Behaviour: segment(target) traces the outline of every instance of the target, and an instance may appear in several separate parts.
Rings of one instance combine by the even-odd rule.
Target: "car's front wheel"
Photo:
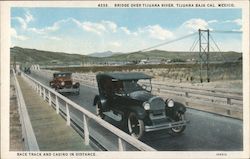
[[[103,119],[104,119],[105,115],[103,113],[101,106],[101,102],[99,101],[97,101],[96,106],[96,112],[97,116]]]
[[[144,122],[142,120],[138,119],[135,113],[133,112],[131,112],[128,117],[128,130],[130,135],[138,139],[139,139],[143,136],[145,127],[144,126]]]
[[[175,127],[170,129],[170,134],[173,135],[179,135],[180,134],[185,130],[186,126],[184,125],[182,126]],[[185,120],[185,116],[184,113],[178,112],[176,112],[175,116],[173,121],[178,122],[176,121],[181,121]]]

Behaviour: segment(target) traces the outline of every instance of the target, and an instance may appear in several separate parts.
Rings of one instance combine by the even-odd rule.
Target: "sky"
[[[11,46],[17,46],[42,50],[66,52],[69,53],[88,54],[96,52],[103,52],[107,51],[120,52],[131,52],[140,50],[185,36],[189,34],[196,33],[198,29],[208,29],[212,31],[218,30],[235,31],[242,31],[242,24],[241,9],[195,9],[189,8],[185,9],[133,8],[57,8],[27,8],[13,7],[11,10]],[[225,34],[211,32],[211,36],[222,51],[236,51],[241,52],[241,33]],[[156,48],[169,51],[189,51],[194,41],[198,38],[198,34],[189,38]],[[217,49],[215,44],[211,44],[211,48]],[[194,50],[198,51],[198,45]]]

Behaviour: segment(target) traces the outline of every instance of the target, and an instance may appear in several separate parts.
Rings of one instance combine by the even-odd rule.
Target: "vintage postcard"
[[[1,158],[5,159],[44,158],[48,159],[60,158],[64,159],[73,158],[139,158],[161,159],[170,158],[249,158],[249,18],[249,1],[245,0],[231,1],[169,1],[4,1],[0,1],[1,21],[1,153]]]

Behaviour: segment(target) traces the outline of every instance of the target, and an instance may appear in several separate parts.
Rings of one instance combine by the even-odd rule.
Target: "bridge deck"
[[[75,132],[72,127],[66,125],[65,120],[61,116],[57,115],[54,109],[46,102],[40,97],[37,94],[20,76],[18,79],[24,98],[29,115],[30,119],[37,141],[39,147],[41,151],[89,151],[94,150],[89,146],[84,145],[84,139],[81,138],[80,135]]]

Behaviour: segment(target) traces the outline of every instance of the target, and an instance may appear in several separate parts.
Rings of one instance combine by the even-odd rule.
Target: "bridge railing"
[[[86,145],[89,145],[90,141],[90,137],[94,138],[90,133],[90,122],[94,122],[101,126],[107,130],[115,136],[116,136],[117,141],[117,149],[115,150],[123,151],[127,149],[128,148],[127,143],[131,148],[131,146],[139,150],[144,151],[154,151],[156,150],[138,140],[127,134],[109,123],[96,116],[96,115],[85,109],[81,106],[72,101],[49,87],[46,86],[40,82],[33,78],[25,74],[22,74],[24,79],[28,82],[39,95],[52,106],[54,105],[56,110],[57,114],[61,113],[66,119],[66,124],[69,125],[76,123],[81,124],[77,126],[84,128],[83,129],[84,133],[84,141]],[[76,118],[74,114],[70,111],[73,109],[77,110],[78,113],[81,112],[81,118]]]
[[[21,126],[22,132],[22,137],[24,142],[25,150],[30,151],[39,151],[39,148],[31,123],[26,106],[22,93],[18,80],[17,80],[15,71],[12,68],[12,71],[15,83],[15,88],[17,100],[18,105],[18,109],[19,113]]]

